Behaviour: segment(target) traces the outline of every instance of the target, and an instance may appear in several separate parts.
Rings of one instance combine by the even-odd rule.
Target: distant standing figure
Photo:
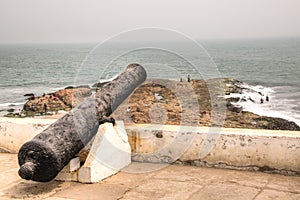
[[[269,101],[269,97],[267,95],[266,97],[266,101],[268,102]]]
[[[188,73],[187,81],[190,82],[190,75]]]
[[[179,86],[182,87],[184,86],[183,82],[184,82],[182,77],[181,76]]]
[[[265,103],[264,102],[263,98],[260,99],[261,104]]]
[[[47,106],[48,105],[44,104],[44,113],[47,113]]]

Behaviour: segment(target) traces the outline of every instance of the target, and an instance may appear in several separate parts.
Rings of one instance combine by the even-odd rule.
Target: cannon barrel
[[[90,97],[85,100],[71,111],[55,122],[42,132],[37,135],[30,141],[24,144],[19,151],[18,156],[19,166],[20,164],[19,174],[23,179],[44,182],[52,180],[63,168],[93,137],[97,132],[100,123],[103,123],[103,119],[107,118],[134,90],[137,87],[146,80],[146,72],[143,67],[138,64],[130,64],[123,73],[110,82],[105,84],[100,90]]]

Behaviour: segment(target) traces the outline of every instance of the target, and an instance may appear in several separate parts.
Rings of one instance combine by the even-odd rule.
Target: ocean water
[[[207,47],[218,66],[219,70],[227,77],[232,77],[242,81],[246,84],[246,88],[254,89],[251,91],[246,91],[239,96],[250,97],[256,102],[248,101],[237,103],[245,109],[260,115],[284,118],[295,122],[300,125],[300,44],[300,38],[280,38],[282,39],[256,40],[223,41],[207,43]],[[270,102],[259,103],[261,98],[265,99],[268,94]],[[266,96],[263,97],[256,92],[260,92]]]
[[[244,82],[246,88],[252,88],[239,95],[243,97],[250,97],[256,101],[237,102],[246,110],[263,115],[285,118],[294,121],[300,125],[300,48],[300,38],[283,38],[277,39],[235,40],[198,41],[203,46],[202,50],[190,48],[183,43],[167,42],[172,50],[150,48],[146,45],[140,45],[145,48],[136,48],[129,43],[117,43],[95,48],[95,44],[26,44],[0,45],[0,115],[4,115],[8,108],[20,109],[25,101],[24,94],[31,93],[38,95],[55,91],[70,85],[90,85],[101,80],[110,78],[121,72],[129,63],[138,62],[146,68],[149,78],[162,78],[175,79],[186,78],[187,74],[196,79],[203,79],[219,77],[228,77],[237,79]],[[264,98],[268,95],[270,101],[260,104],[261,95],[257,95],[258,91],[262,93]],[[199,69],[192,65],[193,62],[199,65]]]

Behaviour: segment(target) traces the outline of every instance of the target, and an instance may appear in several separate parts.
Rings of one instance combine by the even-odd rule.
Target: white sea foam
[[[15,103],[4,103],[0,104],[0,107],[8,107],[19,106],[25,104],[25,102],[19,102]]]
[[[294,99],[287,99],[285,96],[277,94],[277,88],[264,87],[260,85],[252,86],[244,83],[238,86],[244,89],[241,94],[235,93],[231,93],[230,95],[226,95],[225,98],[237,98],[241,99],[237,102],[232,104],[239,107],[242,107],[244,111],[248,111],[262,116],[267,116],[271,117],[282,118],[297,123],[300,127],[300,112],[298,112],[293,108],[295,108]],[[268,95],[269,101],[265,100]],[[263,101],[263,103],[260,102]]]
[[[115,79],[119,74],[116,75],[111,78],[107,79],[102,79],[98,81],[101,83],[109,82]]]

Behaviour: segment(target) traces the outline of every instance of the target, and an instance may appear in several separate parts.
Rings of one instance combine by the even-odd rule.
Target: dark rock
[[[254,103],[256,102],[250,97],[249,100]]]
[[[23,96],[34,96],[34,94],[32,93],[28,93]]]
[[[87,85],[81,85],[83,86],[79,86],[73,87],[75,86],[68,86],[64,88],[66,89],[74,89],[85,88],[89,89],[91,88]]]
[[[7,112],[12,113],[16,110],[12,108],[9,109],[7,109]]]
[[[242,112],[242,109],[244,108],[237,106],[236,106],[229,102],[227,102],[226,106],[228,110],[234,112],[238,113]]]
[[[237,102],[241,99],[238,97],[229,97],[231,98],[226,98],[227,102]]]
[[[109,82],[99,82],[92,85],[93,88],[96,88],[94,87],[101,88],[102,87],[107,83]]]
[[[225,94],[228,95],[232,93],[234,93],[241,94],[243,90],[243,87],[241,87],[242,82],[234,79],[226,78],[224,80],[223,78],[223,83],[225,87]]]
[[[3,116],[6,117],[11,117],[16,118],[14,117],[19,117],[21,116],[17,113],[16,113],[10,112],[12,113],[9,113]]]
[[[286,120],[287,119],[275,118],[263,116],[259,116],[261,117],[257,117],[256,120],[257,124],[259,124],[263,129],[280,130],[289,130],[300,131],[300,127],[294,122]]]

